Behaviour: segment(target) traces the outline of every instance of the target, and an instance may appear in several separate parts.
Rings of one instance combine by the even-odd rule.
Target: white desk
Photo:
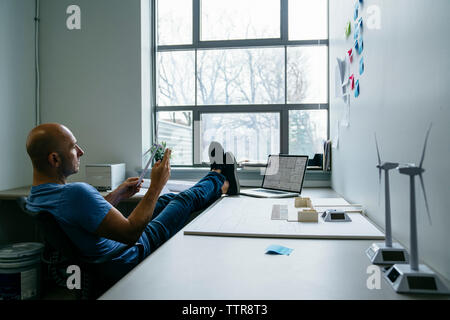
[[[365,249],[369,247],[373,241],[369,240],[326,240],[216,237],[184,235],[182,230],[153,253],[102,296],[100,300],[121,299],[220,300],[244,300],[255,299],[260,300],[327,299],[392,299],[441,298],[437,296],[417,295],[398,295],[381,277],[381,289],[368,290],[366,283],[368,278],[367,269],[371,264],[365,253]],[[294,249],[290,256],[268,255],[264,254],[266,247],[271,244],[280,244]],[[305,188],[301,196],[316,197],[339,197],[332,189]]]

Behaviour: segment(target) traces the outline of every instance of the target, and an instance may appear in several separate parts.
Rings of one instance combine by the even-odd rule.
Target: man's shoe
[[[214,141],[210,143],[208,154],[210,162],[210,166],[211,170],[213,170],[220,169],[222,173],[225,169],[225,156],[223,148],[219,142]]]
[[[229,183],[229,187],[227,193],[229,195],[238,195],[240,192],[240,187],[239,180],[237,174],[237,163],[233,153],[229,152],[225,153],[225,163],[224,170],[222,170],[222,174],[224,175],[226,179]]]

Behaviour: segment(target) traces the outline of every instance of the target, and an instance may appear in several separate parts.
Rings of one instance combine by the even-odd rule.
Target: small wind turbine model
[[[379,183],[381,187],[381,171],[384,170],[385,174],[385,243],[373,243],[365,252],[373,264],[386,265],[392,265],[396,263],[408,263],[408,253],[399,243],[392,243],[391,219],[390,200],[389,175],[390,170],[398,168],[399,163],[387,162],[381,162],[381,159],[376,134],[375,138],[378,160],[378,165],[376,166],[379,170]]]
[[[421,160],[419,167],[412,165],[405,165],[398,168],[400,174],[404,174],[410,176],[410,264],[395,264],[384,275],[386,279],[393,287],[397,292],[408,293],[436,293],[445,294],[449,293],[445,285],[439,277],[429,268],[425,265],[421,264],[419,265],[417,237],[416,205],[415,196],[415,176],[419,176],[424,196],[428,216],[431,224],[431,219],[422,174],[425,170],[422,167],[424,160],[427,143],[431,128],[431,124],[427,132]]]

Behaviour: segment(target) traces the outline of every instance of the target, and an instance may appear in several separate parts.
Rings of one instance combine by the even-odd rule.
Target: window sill
[[[172,167],[171,172],[171,179],[180,180],[197,181],[207,174],[209,168],[176,167]],[[331,187],[331,172],[325,172],[321,170],[307,169],[305,176],[304,187]],[[256,168],[254,169],[238,169],[238,175],[241,186],[248,187],[260,187],[262,182],[263,177],[260,168]]]

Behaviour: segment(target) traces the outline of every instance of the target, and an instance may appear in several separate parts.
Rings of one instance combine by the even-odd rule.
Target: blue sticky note
[[[362,30],[363,26],[363,19],[361,16],[358,20],[357,24],[358,28]]]
[[[356,98],[360,95],[360,91],[359,80],[357,80],[355,86],[355,98]]]
[[[360,3],[356,2],[354,12],[354,20],[358,20],[357,19],[359,15],[359,4]]]
[[[355,50],[355,51],[359,52],[359,44],[358,40],[355,40],[354,46]]]
[[[358,42],[358,49],[357,47],[358,54],[362,54],[364,46],[363,40],[361,36]]]
[[[361,76],[364,72],[364,61],[363,57],[361,57],[359,65],[359,72]]]
[[[266,254],[272,254],[289,255],[294,250],[280,245],[271,245],[266,248]]]
[[[357,24],[355,27],[354,37],[355,41],[359,36],[360,30]]]

